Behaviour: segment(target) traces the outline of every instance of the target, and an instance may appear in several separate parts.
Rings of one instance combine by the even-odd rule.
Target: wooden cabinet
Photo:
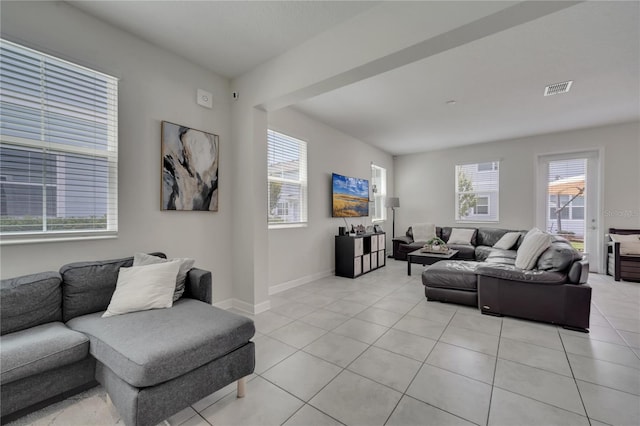
[[[358,276],[381,267],[385,266],[385,245],[386,241],[384,232],[377,234],[367,234],[355,236],[335,236],[335,270],[336,275],[350,278],[354,278]]]

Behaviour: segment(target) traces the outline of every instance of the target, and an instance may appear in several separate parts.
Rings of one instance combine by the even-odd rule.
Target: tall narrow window
[[[384,206],[384,202],[387,193],[386,182],[386,169],[382,167],[371,164],[372,180],[371,190],[372,194],[372,209],[371,213],[372,221],[382,221],[386,220],[386,210]]]
[[[455,165],[455,177],[456,204],[455,208],[456,220],[460,222],[491,222],[498,221],[499,181],[499,161],[459,165]]]
[[[117,102],[118,82],[115,78],[4,40],[0,40],[0,234],[5,242],[54,237],[77,236],[81,234],[115,234],[117,230]]]
[[[307,221],[307,143],[278,132],[268,130],[267,139],[268,145],[267,149],[268,169],[268,223],[270,228],[305,225]]]

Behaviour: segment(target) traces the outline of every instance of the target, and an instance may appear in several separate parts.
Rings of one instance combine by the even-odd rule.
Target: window
[[[386,220],[386,210],[384,201],[385,201],[387,192],[386,185],[386,169],[371,163],[372,180],[371,178],[372,186],[371,184],[372,198],[372,205],[371,216],[373,222]]]
[[[487,196],[477,196],[476,205],[474,209],[474,211],[476,215],[488,215],[489,213],[489,197]]]
[[[267,140],[268,180],[268,223],[270,228],[274,228],[295,225],[305,225],[307,221],[307,143],[302,141],[272,130],[268,130]]]
[[[550,194],[549,199],[549,214],[548,219],[553,220],[557,220],[559,211],[561,219],[574,220],[584,220],[584,196],[578,196],[574,198],[574,196],[554,194]]]
[[[499,177],[499,161],[459,165],[455,165],[455,181],[456,201],[455,212],[457,221],[462,222],[489,222],[498,221]]]
[[[289,212],[289,204],[286,202],[279,202],[277,205],[276,215],[279,216],[288,216]]]
[[[27,241],[32,239],[94,235],[114,235],[117,231],[117,81],[118,79],[0,39],[0,234],[5,242]]]

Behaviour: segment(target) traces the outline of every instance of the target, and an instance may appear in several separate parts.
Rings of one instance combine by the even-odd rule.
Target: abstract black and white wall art
[[[219,136],[164,121],[162,121],[162,174],[161,209],[166,210],[199,211],[218,211]]]

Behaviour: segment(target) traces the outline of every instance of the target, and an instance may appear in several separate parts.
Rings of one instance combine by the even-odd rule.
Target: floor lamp
[[[398,197],[388,197],[385,202],[386,207],[392,209],[392,215],[393,219],[392,226],[392,240],[395,236],[395,208],[397,208],[400,206]],[[387,257],[393,257],[393,254],[392,254]]]

